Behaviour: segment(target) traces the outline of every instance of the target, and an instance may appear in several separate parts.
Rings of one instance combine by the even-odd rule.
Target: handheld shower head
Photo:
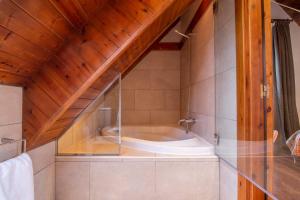
[[[190,38],[190,36],[183,33],[182,33],[176,29],[174,32],[188,39]]]

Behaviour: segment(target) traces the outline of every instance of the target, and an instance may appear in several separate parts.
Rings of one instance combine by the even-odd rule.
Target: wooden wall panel
[[[63,46],[67,45],[70,38],[83,33],[85,25],[88,23],[90,18],[96,13],[106,4],[107,0],[69,0],[65,1],[51,0],[2,0],[0,4],[0,68],[1,74],[0,79],[0,83],[22,86],[26,85],[28,78],[32,76],[46,65],[48,61],[51,62],[57,52],[61,51]]]
[[[119,47],[127,41],[134,32],[139,26],[138,22],[137,24],[135,20],[129,20],[125,17],[120,14],[114,9],[108,5],[104,7],[103,11],[103,15],[99,16],[95,16],[95,20],[93,22],[94,26],[100,31],[111,41],[115,43]],[[114,18],[109,17],[113,14]],[[119,23],[114,23],[117,21]],[[111,25],[114,24],[114,26]]]
[[[25,62],[20,58],[10,54],[6,52],[0,51],[0,70],[3,71],[9,72],[23,76],[28,77],[32,74],[32,71],[37,71],[39,68],[35,66],[35,63],[29,62]]]
[[[7,0],[0,2],[0,25],[17,34],[24,38],[26,40],[32,43],[42,49],[49,51],[49,53],[58,49],[62,43],[62,39],[55,34],[37,21],[28,14],[13,3]]]
[[[62,1],[58,0],[49,0],[61,14],[62,15],[64,16],[67,21],[72,24],[73,27],[79,30],[81,30],[86,24],[88,20],[88,16],[80,4],[77,0],[66,0]]]
[[[273,47],[272,30],[272,26],[271,19],[272,21],[271,6],[271,1],[267,0],[263,0],[264,16],[264,37],[263,41],[264,45],[265,67],[265,84],[269,86],[269,98],[266,98],[265,103],[266,115],[266,119],[265,123],[266,129],[267,147],[266,149],[268,153],[266,160],[267,169],[266,180],[266,187],[268,191],[272,194],[274,194],[273,188],[274,178],[274,145],[273,141],[274,119],[274,98],[273,100],[274,94],[274,88],[270,86],[274,86],[273,79],[274,81],[273,72]],[[288,173],[288,170],[283,170]],[[285,196],[285,191],[283,196]],[[270,200],[272,198],[267,198]]]
[[[93,88],[90,87],[90,88],[85,91],[87,92],[83,92],[85,93],[80,97],[84,99],[95,100],[101,91],[97,89]]]
[[[42,124],[46,123],[47,119],[47,115],[44,113],[37,107],[26,97],[24,97],[23,100],[23,104],[26,105],[23,110],[23,115],[27,116],[28,115],[32,116],[29,118],[23,119],[27,122],[22,124],[24,125],[24,133],[27,134],[34,134],[30,132],[32,131],[30,130],[35,130],[35,132],[38,128],[38,127],[42,126]],[[26,127],[30,127],[29,131],[28,129],[27,131]]]
[[[71,95],[71,93],[70,92],[65,89],[67,88],[62,87],[59,82],[56,81],[55,78],[49,76],[48,71],[49,70],[43,70],[36,74],[36,76],[37,78],[33,80],[35,84],[36,85],[40,88],[54,101],[59,105],[63,104],[63,102],[67,100]]]
[[[66,0],[62,1],[58,0],[49,0],[56,9],[63,15],[65,19],[71,23],[74,28],[80,31],[82,31],[89,21],[89,18],[93,17],[106,3],[109,0]]]
[[[61,38],[63,39],[67,37],[72,31],[72,24],[69,23],[48,0],[47,1],[35,0],[36,1],[30,0],[12,0],[19,8],[23,10],[35,20],[50,30],[55,34]]]
[[[60,13],[47,1],[15,0],[4,0],[0,2],[0,70],[1,74],[0,78],[0,82],[4,84],[8,84],[20,86],[25,85],[29,78],[44,66],[42,65],[49,60],[64,45],[67,38],[73,30],[70,23],[68,23]]]
[[[71,108],[69,109],[65,112],[64,113],[61,117],[60,120],[68,119],[72,118],[70,119],[73,119],[79,116],[79,115],[83,110],[84,109],[75,108]]]
[[[107,1],[110,1],[108,0],[78,0],[79,3],[85,12],[89,15],[93,15],[102,8],[103,8],[105,4],[106,6]]]
[[[73,108],[84,109],[88,107],[88,105],[89,105],[94,101],[90,99],[86,99],[81,97],[82,98],[80,98],[74,102],[75,103],[71,106],[71,110]]]
[[[76,118],[66,118],[64,119],[63,119],[56,121],[53,125],[50,130],[54,130],[63,128],[67,127],[71,125],[75,119]]]
[[[1,26],[0,27],[0,51],[2,51],[13,56],[16,56],[25,60],[27,60],[30,62],[37,63],[41,63],[47,60],[49,55],[48,52],[36,46],[27,40],[26,40],[20,36],[9,30]]]
[[[21,76],[17,74],[12,73],[10,72],[2,71],[0,67],[0,84],[14,85],[17,86],[23,84],[27,79],[27,77]]]
[[[103,10],[96,15],[94,20],[91,21],[91,25],[87,25],[82,32],[82,35],[78,34],[73,34],[66,45],[55,57],[52,61],[53,64],[41,70],[40,74],[48,77],[41,78],[37,74],[33,79],[32,83],[23,95],[35,106],[29,108],[29,110],[38,108],[43,113],[47,115],[47,121],[36,128],[35,134],[29,133],[24,135],[28,142],[29,148],[33,148],[60,136],[71,124],[66,123],[64,129],[57,125],[57,121],[76,118],[85,109],[78,107],[78,101],[83,99],[94,100],[118,73],[126,71],[159,36],[169,26],[177,19],[193,0],[188,0],[156,1],[152,0],[146,1],[136,1],[117,0],[109,1],[110,5],[104,6]],[[43,105],[34,105],[39,103],[34,99],[39,95],[47,99],[52,106],[48,107]],[[29,119],[35,117],[29,111],[24,116],[24,123],[30,122]],[[49,92],[49,90],[55,91],[55,87],[60,88],[57,93],[53,92]],[[118,19],[117,24],[109,19]],[[103,46],[102,37],[106,41]],[[51,73],[57,76],[50,76]],[[53,126],[58,128],[53,130]],[[128,20],[132,18],[136,20]],[[24,106],[26,110],[27,105]]]
[[[263,19],[262,4],[262,0],[249,0],[247,1],[236,1],[235,7],[236,11],[236,42],[237,48],[237,100],[238,104],[237,109],[238,116],[237,121],[237,135],[238,139],[237,150],[238,155],[237,164],[238,171],[243,175],[238,175],[238,199],[245,200],[262,200],[266,199],[264,192],[254,185],[249,179],[261,186],[264,187],[266,182],[265,178],[267,177],[265,170],[267,167],[265,161],[265,152],[257,152],[257,149],[266,149],[264,145],[266,140],[265,135],[264,97],[261,97],[261,87],[264,83],[263,48],[263,28],[262,23]]]
[[[110,57],[119,47],[114,42],[109,39],[103,34],[101,30],[101,26],[99,27],[98,28],[95,24],[91,23],[89,27],[83,34],[82,39],[81,41],[86,43],[87,42],[91,43],[91,46],[96,49],[96,51],[100,54],[106,59]]]
[[[140,1],[132,1],[128,2],[121,0],[112,0],[114,1],[109,1],[109,2],[114,9],[119,13],[125,16],[130,19],[137,20],[140,24],[144,24],[145,20],[147,20],[149,16],[149,15],[153,14],[153,10]],[[157,9],[163,5],[165,3],[163,2],[159,3],[158,2],[156,9]],[[130,10],[136,10],[133,12],[126,12]]]
[[[49,96],[46,92],[37,85],[36,85],[34,81],[32,81],[25,89],[24,87],[25,98],[32,103],[31,107],[32,106],[37,109],[38,109],[48,117],[50,117],[55,114],[55,113],[59,107],[59,106],[55,101],[54,99]],[[24,108],[26,109],[27,105],[25,104]],[[27,119],[25,116],[25,120]]]

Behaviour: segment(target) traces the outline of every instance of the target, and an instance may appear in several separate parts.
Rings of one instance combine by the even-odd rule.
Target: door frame
[[[273,106],[272,73],[272,57],[271,12],[271,0],[235,0],[236,18],[236,32],[237,66],[237,115],[238,160],[238,171],[243,173],[238,173],[238,200],[263,200],[267,198],[266,194],[246,178],[245,175],[251,180],[255,179],[254,182],[264,183],[270,192],[271,190],[271,184],[269,184],[272,178],[272,158],[273,146],[272,142],[273,122]],[[258,141],[265,142],[266,150],[270,153],[260,155],[252,156],[251,151],[252,147],[251,145],[253,141]],[[250,146],[246,157],[244,151],[238,150],[242,146]],[[264,92],[267,87],[268,89],[267,93]],[[271,170],[266,171],[267,168]]]

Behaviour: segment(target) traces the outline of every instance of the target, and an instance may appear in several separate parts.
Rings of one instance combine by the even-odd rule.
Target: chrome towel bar
[[[21,148],[22,148],[20,153],[25,153],[26,151],[26,141],[25,139],[15,140],[17,139],[5,138],[0,138],[0,146],[5,145],[16,143],[22,142],[21,143]]]

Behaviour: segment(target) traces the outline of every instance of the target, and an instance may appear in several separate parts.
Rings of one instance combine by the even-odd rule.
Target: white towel
[[[0,200],[34,200],[34,192],[33,173],[32,162],[29,155],[25,153],[17,157],[0,163]]]

